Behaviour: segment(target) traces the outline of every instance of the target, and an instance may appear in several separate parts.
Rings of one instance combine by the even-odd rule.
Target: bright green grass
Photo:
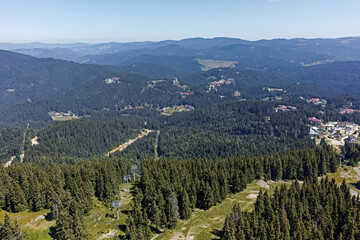
[[[343,182],[344,178],[352,193],[352,194],[356,194],[356,193],[360,194],[360,191],[353,185],[360,181],[360,170],[359,163],[357,166],[353,167],[347,166],[339,167],[337,172],[333,173],[328,173],[327,176],[331,179],[335,179],[336,183],[339,185]]]
[[[10,217],[10,218],[14,223],[15,219],[19,223],[20,227],[26,234],[30,240],[35,239],[33,240],[42,239],[51,239],[50,234],[49,236],[50,227],[55,226],[55,221],[47,221],[46,219],[42,219],[42,216],[44,216],[50,211],[48,210],[42,210],[38,212],[29,212],[29,210],[27,210],[17,213],[9,213],[5,211],[1,210],[0,211],[0,218],[2,222],[3,220],[6,212]]]
[[[116,220],[116,210],[107,207],[101,202],[95,198],[93,201],[93,208],[84,218],[84,223],[89,239],[96,239],[104,234],[108,233],[111,230],[116,232],[116,235],[125,234],[119,226],[124,226],[127,218],[125,211],[131,207],[130,203],[132,199],[132,195],[125,192],[125,186],[122,184],[120,195],[121,195],[122,205],[119,216],[119,220]],[[3,210],[0,210],[0,220],[2,223],[6,212],[14,223],[15,219],[19,224],[21,229],[27,235],[29,240],[48,240],[52,239],[50,233],[50,228],[55,226],[56,220],[48,221],[41,216],[45,216],[50,210],[42,210],[38,212],[30,212],[27,210],[17,213],[9,213]],[[130,189],[133,184],[129,184]],[[109,218],[105,216],[109,214]]]
[[[127,217],[125,213],[131,206],[130,204],[132,199],[132,195],[125,192],[126,185],[121,185],[120,198],[118,198],[122,200],[122,205],[119,211],[119,220],[116,220],[116,208],[110,208],[106,207],[103,203],[96,199],[95,198],[93,204],[94,204],[93,208],[84,218],[84,223],[86,231],[88,235],[89,239],[96,239],[104,234],[106,234],[112,231],[116,233],[116,235],[124,235],[123,229],[125,229],[125,225]],[[132,184],[129,184],[130,189],[132,186]]]

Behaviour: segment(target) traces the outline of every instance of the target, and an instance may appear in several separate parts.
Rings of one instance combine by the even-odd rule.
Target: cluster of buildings
[[[310,127],[310,131],[309,133],[311,137],[322,136],[326,136],[329,140],[333,141],[334,140],[338,140],[336,145],[343,145],[345,141],[349,141],[355,143],[360,143],[357,139],[358,136],[359,138],[359,132],[360,128],[357,124],[345,122],[330,122],[322,124],[321,120],[313,118],[309,118],[310,123],[316,125]]]
[[[278,105],[275,109],[274,107],[274,111],[277,112],[285,112],[294,111],[298,108],[292,106],[280,105]]]
[[[238,97],[242,96],[241,95],[241,93],[240,92],[236,90],[235,92],[234,90],[233,96]]]
[[[230,84],[234,84],[235,82],[234,78],[228,78],[226,81],[222,76],[222,79],[218,81],[216,81],[210,82],[208,90],[209,92],[213,89],[215,90],[223,84],[230,85]]]
[[[195,110],[195,107],[191,105],[187,104],[185,105],[170,107],[166,107],[162,108],[161,113],[161,114],[169,116],[170,115],[174,112],[179,112]]]
[[[179,93],[184,100],[187,96],[195,94],[192,92],[179,92]]]
[[[282,89],[280,88],[272,88],[268,87],[265,89],[269,92],[284,92],[282,91],[286,92]]]
[[[195,107],[194,107],[190,105],[186,104],[186,105],[179,107],[177,111],[181,112],[182,111],[187,110],[191,111],[189,110],[195,110]]]
[[[119,83],[117,84],[121,83],[120,79],[119,81],[120,77],[110,77],[112,78],[107,78],[105,79],[105,83],[108,84]]]
[[[353,136],[355,134],[357,134],[358,129],[359,131],[358,125],[352,123],[342,122],[330,122],[323,125],[325,129],[326,130],[327,130],[329,134],[328,138],[336,139],[341,138]]]
[[[135,109],[142,109],[145,107],[141,106],[136,106],[134,107],[130,105],[126,105],[128,106],[125,106],[124,110]]]
[[[59,118],[76,118],[77,116],[73,113],[71,111],[65,112],[60,112],[50,111],[52,112],[48,112],[48,113],[52,119],[53,120],[57,120]]]
[[[309,99],[308,102],[309,103],[313,103],[315,105],[321,105],[322,107],[326,107],[327,101],[328,100],[316,98],[311,98],[313,99]]]
[[[353,114],[355,112],[360,112],[360,110],[358,110],[347,108],[343,109],[345,108],[342,108],[339,110],[340,114]]]
[[[321,119],[317,119],[314,117],[310,117],[312,118],[308,118],[309,121],[311,125],[320,126],[322,125],[322,120]]]
[[[323,107],[326,107],[327,101],[328,100],[317,98],[312,98],[307,100],[303,97],[300,97],[300,99],[301,99],[308,102],[309,103],[313,103],[315,105],[319,105]]]

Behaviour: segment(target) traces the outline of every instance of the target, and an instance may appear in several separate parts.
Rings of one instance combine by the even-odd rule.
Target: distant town
[[[319,142],[322,137],[331,145],[336,147],[343,146],[346,141],[353,143],[357,143],[360,144],[360,136],[359,134],[360,126],[354,123],[342,122],[331,122],[323,123],[323,121],[319,119],[313,117],[308,119],[310,123],[310,131],[309,133],[312,138],[316,138]]]

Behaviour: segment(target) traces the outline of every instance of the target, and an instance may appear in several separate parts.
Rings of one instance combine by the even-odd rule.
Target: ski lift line
[[[119,220],[119,208],[121,207],[122,201],[120,200],[114,200],[112,203],[112,207],[115,207],[116,208],[117,216],[117,220]]]
[[[131,175],[126,175],[125,174],[124,179],[127,183],[127,191],[129,194],[129,180],[131,180]]]

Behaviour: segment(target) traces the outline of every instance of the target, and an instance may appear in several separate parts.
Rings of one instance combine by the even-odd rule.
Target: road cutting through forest
[[[153,130],[145,129],[143,130],[142,130],[136,138],[128,140],[128,141],[122,144],[116,148],[112,150],[105,154],[105,156],[109,157],[110,155],[110,154],[114,153],[118,151],[120,151],[120,152],[124,150],[133,143],[142,138],[148,135],[149,133],[154,132]]]

